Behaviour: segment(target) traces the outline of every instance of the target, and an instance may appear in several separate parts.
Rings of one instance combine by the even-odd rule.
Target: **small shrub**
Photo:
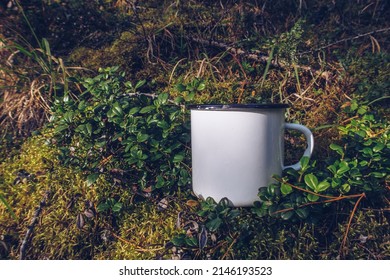
[[[88,183],[93,184],[100,174],[107,172],[116,175],[116,181],[124,185],[135,185],[135,188],[146,189],[144,188],[161,189],[168,192],[178,187],[185,186],[189,183],[189,150],[187,146],[189,142],[189,134],[186,115],[179,105],[171,104],[167,93],[156,95],[141,94],[136,91],[144,85],[144,81],[139,81],[136,85],[124,80],[125,73],[118,73],[118,67],[100,69],[100,74],[93,78],[88,78],[81,81],[86,90],[76,101],[69,98],[57,100],[52,123],[55,128],[55,137],[61,151],[60,157],[64,162],[82,170],[89,171]]]
[[[354,100],[346,110],[350,113],[356,114],[347,125],[339,127],[341,142],[337,144],[333,143],[329,146],[335,153],[330,157],[320,162],[310,162],[306,157],[301,160],[302,169],[300,171],[288,170],[286,177],[278,179],[282,185],[273,185],[260,189],[259,196],[262,201],[255,204],[255,212],[261,216],[270,215],[280,217],[285,220],[296,219],[309,219],[313,222],[327,211],[331,209],[332,203],[345,199],[355,201],[360,197],[367,197],[363,204],[378,207],[386,205],[386,196],[389,190],[385,187],[390,175],[390,154],[389,129],[388,125],[372,113],[367,106],[359,105]]]

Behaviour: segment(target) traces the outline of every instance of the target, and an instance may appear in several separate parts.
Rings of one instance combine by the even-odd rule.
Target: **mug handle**
[[[285,129],[290,129],[297,130],[303,133],[306,139],[308,145],[302,157],[308,157],[310,158],[313,151],[314,145],[314,138],[312,132],[306,127],[300,124],[286,123],[284,126]],[[291,165],[287,166],[283,166],[283,170],[288,169],[286,168],[291,168],[295,170],[301,170],[301,165],[299,161],[298,163]]]

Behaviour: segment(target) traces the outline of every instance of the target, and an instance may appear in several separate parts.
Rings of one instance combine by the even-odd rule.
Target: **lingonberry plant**
[[[348,113],[355,114],[347,125],[338,127],[342,137],[340,143],[332,143],[329,148],[334,151],[334,155],[322,161],[309,162],[308,157],[301,160],[302,169],[298,171],[288,170],[285,178],[275,178],[281,183],[272,185],[260,189],[259,194],[261,201],[255,203],[254,212],[260,216],[270,215],[280,217],[285,220],[304,219],[316,220],[334,202],[346,199],[356,201],[366,197],[365,203],[378,206],[382,204],[385,198],[386,186],[390,177],[390,140],[389,125],[382,121],[380,117],[370,110],[368,106],[359,104],[355,101],[346,109]]]
[[[118,71],[118,67],[100,69],[100,73],[95,77],[82,80],[82,84],[85,88],[84,93],[75,100],[67,97],[55,101],[55,111],[52,121],[55,128],[55,138],[61,150],[61,159],[65,162],[88,172],[87,182],[89,186],[98,179],[101,174],[109,174],[114,175],[114,181],[141,189],[162,189],[168,192],[174,187],[187,185],[190,179],[188,162],[190,157],[188,148],[189,134],[186,115],[182,107],[174,102],[170,101],[167,93],[153,94],[144,94],[137,92],[146,82],[140,81],[134,85],[124,79],[125,74]]]

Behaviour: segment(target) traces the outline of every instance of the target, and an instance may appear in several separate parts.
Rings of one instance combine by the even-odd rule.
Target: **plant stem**
[[[362,193],[359,198],[356,202],[352,211],[350,215],[350,216],[344,236],[340,249],[340,254],[342,254],[343,250],[345,247],[346,242],[347,238],[350,228],[352,220],[359,204],[362,199],[366,197],[365,193]]]
[[[22,242],[20,249],[20,257],[19,255],[20,260],[24,260],[26,251],[31,238],[31,236],[36,225],[38,221],[38,219],[43,208],[46,204],[50,194],[50,191],[46,191],[42,200],[41,200],[39,205],[37,209],[35,210],[34,215],[29,225],[25,236]]]

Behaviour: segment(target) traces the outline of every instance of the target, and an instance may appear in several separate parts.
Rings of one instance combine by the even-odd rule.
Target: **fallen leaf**
[[[213,244],[216,244],[217,240],[217,238],[215,234],[213,232],[210,236],[210,238]]]
[[[160,200],[157,206],[159,211],[163,211],[167,209],[169,205],[169,203],[167,199],[165,198],[164,198]]]
[[[195,200],[188,200],[186,203],[187,206],[193,207],[197,207],[199,204],[199,202]]]
[[[180,211],[177,216],[176,227],[178,229],[182,228],[181,227],[181,217],[183,213],[184,212]]]
[[[359,239],[360,243],[364,244],[364,242],[365,244],[368,238],[368,236],[363,236],[365,235],[360,234]]]
[[[207,242],[207,230],[203,224],[201,227],[201,232],[199,234],[198,239],[199,243],[199,247],[202,251],[205,246],[206,246]]]
[[[81,213],[80,212],[77,216],[76,220],[76,224],[77,228],[81,229],[83,228],[85,224],[84,215]]]
[[[152,186],[148,187],[144,189],[143,188],[143,192],[147,193],[151,193],[152,191],[152,187],[150,187]]]
[[[85,217],[90,218],[88,219],[94,218],[95,214],[93,210],[91,209],[85,209],[84,213]]]
[[[74,204],[75,200],[73,196],[68,203],[66,207],[68,209],[72,208]]]
[[[93,208],[93,204],[90,200],[86,200],[85,203],[85,207],[88,209],[93,209],[94,207]]]

